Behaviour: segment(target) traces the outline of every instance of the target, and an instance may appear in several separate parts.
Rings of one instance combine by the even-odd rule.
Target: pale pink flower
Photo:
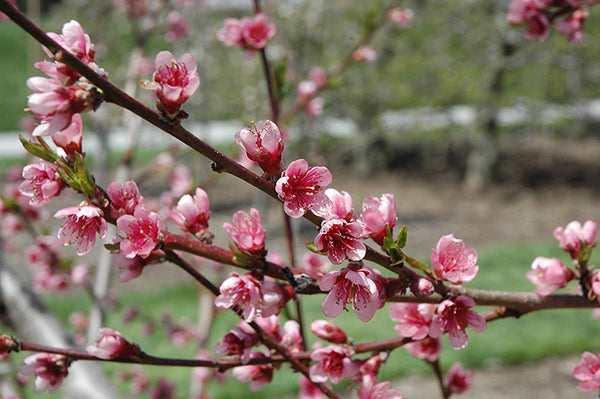
[[[424,339],[428,334],[431,323],[436,307],[435,305],[422,303],[423,304],[413,303],[398,303],[390,306],[389,312],[391,319],[399,323],[393,328],[401,335],[416,340]]]
[[[269,120],[264,120],[258,122],[253,129],[245,127],[236,132],[235,137],[235,141],[244,148],[247,156],[250,160],[257,162],[262,169],[270,175],[278,175],[283,167],[282,156],[284,145],[280,131],[276,124]]]
[[[90,278],[90,274],[89,267],[82,265],[76,265],[70,269],[70,277],[72,284],[77,286],[84,287],[88,284]]]
[[[310,100],[305,104],[304,108],[307,114],[312,117],[316,117],[320,116],[323,112],[324,104],[325,106],[325,101],[320,97],[315,97]]]
[[[63,380],[68,374],[69,361],[65,356],[57,354],[43,353],[36,353],[29,356],[24,359],[24,366],[20,369],[20,374],[26,377],[35,376],[33,387],[34,392],[41,393],[46,390],[50,393],[55,392],[60,386]]]
[[[122,184],[113,181],[108,185],[107,190],[111,203],[115,217],[121,216],[125,214],[133,215],[136,207],[145,205],[145,198],[141,195],[136,183],[130,180]]]
[[[449,340],[454,349],[461,349],[467,346],[468,342],[468,338],[465,330],[468,326],[477,332],[484,332],[487,328],[487,324],[485,318],[477,313],[468,309],[475,306],[475,302],[472,298],[465,296],[460,296],[445,300],[438,305],[437,311],[438,317],[433,320],[430,327],[429,336],[433,338],[438,338],[445,332],[449,332]]]
[[[232,369],[232,376],[241,383],[250,383],[249,385],[250,391],[254,392],[263,388],[265,384],[271,382],[273,375],[273,366],[269,364],[262,365],[249,365],[236,367]],[[249,357],[252,359],[265,357],[264,353],[252,352]]]
[[[326,71],[323,68],[319,67],[312,67],[309,73],[309,80],[315,83],[316,84],[318,88],[322,88],[327,85],[327,80],[328,80]]]
[[[387,12],[387,17],[392,21],[400,28],[405,28],[411,25],[414,17],[414,13],[411,9],[405,8],[393,8]]]
[[[224,336],[223,340],[216,343],[213,348],[216,354],[227,356],[239,356],[242,363],[247,363],[250,358],[251,348],[255,346],[259,343],[259,337],[253,328],[244,321],[240,321],[237,327],[231,329],[229,333]]]
[[[298,90],[298,102],[302,104],[306,103],[315,96],[318,90],[318,85],[313,81],[310,80],[306,81],[301,81],[298,85],[297,92]]]
[[[404,345],[404,348],[412,355],[418,358],[423,359],[429,362],[433,362],[438,359],[442,346],[439,338],[427,337],[423,339],[415,342],[411,342]]]
[[[351,221],[354,213],[352,199],[349,193],[330,188],[323,193],[330,199],[331,206],[323,208],[317,211],[312,211],[325,219],[343,219],[349,222]]]
[[[67,218],[58,232],[58,236],[65,245],[77,243],[77,255],[83,255],[91,251],[96,241],[96,234],[99,234],[100,238],[104,238],[107,233],[107,224],[103,216],[102,210],[94,205],[81,205],[83,206],[65,208],[58,211],[54,216],[56,218]]]
[[[82,152],[82,118],[80,114],[73,114],[70,125],[63,129],[55,133],[51,136],[54,143],[66,153],[64,154],[70,155]]]
[[[280,199],[284,201],[284,212],[291,217],[298,218],[302,216],[310,209],[317,212],[330,205],[330,200],[322,191],[324,187],[328,186],[332,181],[332,176],[330,171],[325,167],[315,167],[309,168],[307,160],[299,159],[290,163],[276,184],[276,191]]]
[[[581,355],[581,363],[574,366],[572,373],[575,378],[582,382],[576,387],[583,391],[592,391],[600,389],[600,357],[590,352],[586,351]]]
[[[137,256],[144,258],[148,257],[160,241],[162,237],[161,228],[162,230],[162,221],[159,215],[153,212],[149,212],[142,205],[135,208],[133,215],[126,214],[119,217],[116,222],[118,229],[126,235],[120,240],[120,251],[126,258],[133,258]]]
[[[226,223],[222,226],[226,229],[228,234],[239,250],[249,252],[254,255],[259,256],[265,256],[264,244],[265,240],[265,232],[262,223],[262,218],[260,212],[252,207],[249,214],[241,210],[234,213],[233,218],[233,224]]]
[[[578,259],[581,252],[584,248],[591,248],[596,246],[597,225],[595,221],[588,220],[582,226],[580,222],[576,221],[571,222],[564,228],[560,226],[555,228],[553,235],[558,240],[560,248],[570,253],[572,259]]]
[[[369,46],[364,45],[366,46],[361,46],[355,50],[352,54],[352,58],[356,61],[369,62],[374,62],[377,58],[377,54],[375,50]]]
[[[371,320],[375,313],[383,304],[381,298],[381,294],[375,281],[376,276],[372,269],[365,267],[360,269],[357,265],[352,264],[347,267],[343,268],[339,271],[330,272],[324,276],[319,286],[322,291],[329,292],[322,302],[322,311],[328,317],[337,317],[345,309],[347,304],[351,302],[352,306],[360,320],[364,322]]]
[[[363,229],[359,222],[356,221],[348,222],[342,219],[331,219],[323,222],[319,233],[315,238],[314,243],[319,251],[327,254],[328,259],[335,264],[340,264],[347,259],[354,261],[358,261],[364,258],[366,251],[366,245],[359,239],[363,234]]]
[[[185,38],[189,36],[192,31],[192,26],[188,20],[182,16],[179,12],[175,11],[171,11],[167,17],[167,29],[165,33],[165,37],[166,41],[170,42],[174,42]]]
[[[140,353],[140,349],[138,345],[130,342],[124,338],[120,332],[112,330],[108,328],[101,328],[99,331],[99,335],[94,345],[91,345],[86,348],[87,353],[102,359],[127,358],[134,358]]]
[[[301,261],[300,270],[301,272],[320,280],[327,272],[332,266],[330,262],[323,256],[313,252],[308,252],[303,255]]]
[[[579,44],[583,39],[583,24],[588,15],[588,9],[578,9],[572,13],[572,15],[563,17],[555,21],[555,28],[561,33],[567,36],[570,42]]]
[[[265,317],[272,316],[278,314],[284,308],[286,303],[294,296],[292,287],[288,285],[282,285],[269,281],[263,281],[261,285],[261,295],[260,316]]]
[[[291,353],[300,352],[304,350],[304,342],[300,327],[297,321],[293,320],[289,320],[284,323],[282,330],[280,334],[280,343]]]
[[[363,238],[369,237],[380,245],[383,245],[383,240],[387,235],[388,228],[392,231],[397,222],[397,210],[394,196],[388,193],[383,195],[379,198],[375,197],[368,197],[363,200],[362,207],[362,212],[358,219],[364,229]]]
[[[224,280],[220,287],[220,293],[215,299],[215,306],[229,309],[238,306],[244,309],[242,314],[246,322],[250,322],[258,315],[261,299],[261,284],[252,274],[240,275],[233,271],[226,280]]]
[[[576,278],[575,273],[570,269],[564,266],[560,260],[556,258],[536,257],[532,264],[532,269],[526,273],[527,278],[535,285],[537,286],[536,293],[541,296],[546,296],[551,294],[555,291],[566,286],[568,282]]]
[[[170,186],[171,192],[178,196],[182,196],[188,193],[190,193],[193,187],[193,178],[192,174],[190,170],[187,166],[183,165],[176,165],[173,169],[169,174],[168,179]]]
[[[25,197],[30,197],[29,204],[38,207],[45,205],[58,195],[66,185],[58,173],[56,165],[42,160],[34,164],[29,164],[23,168],[22,176],[25,180],[19,186],[19,190]]]
[[[471,388],[474,372],[470,370],[465,370],[460,363],[456,363],[447,371],[447,383],[448,391],[453,394],[458,394],[463,393],[467,391]]]
[[[397,391],[389,387],[391,382],[387,381],[377,383],[377,379],[376,375],[372,374],[368,374],[362,377],[362,384],[358,392],[358,399],[402,399],[402,395]]]
[[[340,328],[334,324],[328,321],[324,320],[316,320],[311,323],[310,328],[312,333],[320,338],[332,343],[337,344],[341,344],[346,343],[348,339],[346,333]]]
[[[314,350],[311,354],[311,360],[317,363],[309,368],[311,382],[324,382],[329,379],[332,384],[338,384],[345,378],[352,377],[357,371],[357,367],[353,363],[351,357],[351,353],[349,349],[345,347],[337,345],[330,345],[326,347]]]
[[[187,194],[180,198],[175,209],[169,211],[169,216],[174,223],[182,230],[195,234],[201,233],[208,229],[208,221],[210,217],[209,200],[207,193],[202,188],[197,187],[194,196]]]
[[[471,247],[466,247],[463,241],[454,237],[452,233],[440,238],[435,249],[432,253],[431,258],[431,262],[434,269],[434,275],[438,278],[456,284],[461,284],[473,280],[477,273],[479,268],[476,264],[477,260],[477,253],[475,249]]]
[[[159,111],[163,112],[169,117],[173,118],[177,116],[181,107],[198,88],[200,84],[200,79],[197,70],[197,61],[191,54],[187,53],[182,56],[179,60],[176,60],[172,53],[168,51],[162,51],[157,54],[155,62],[156,71],[153,76],[153,81],[143,81],[139,83],[144,89],[155,90],[159,101],[158,107]]]
[[[305,376],[301,376],[299,380],[300,391],[297,399],[323,399],[326,397],[319,388],[315,385],[307,378]]]
[[[227,18],[224,22],[224,26],[218,30],[216,35],[218,40],[222,42],[226,46],[235,46],[240,48],[244,48],[244,39],[242,33],[242,23],[240,20],[232,18]]]

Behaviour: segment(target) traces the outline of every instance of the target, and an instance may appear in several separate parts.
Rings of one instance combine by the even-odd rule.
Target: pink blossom
[[[434,305],[422,303],[423,304],[413,303],[398,303],[390,306],[389,310],[391,319],[399,323],[394,328],[400,335],[417,340],[425,338],[428,334],[431,323],[436,306]]]
[[[250,358],[251,348],[259,343],[259,337],[253,328],[244,321],[240,321],[237,327],[231,329],[229,333],[225,335],[222,341],[217,342],[214,346],[215,353],[225,356],[239,356],[242,363],[247,363]]]
[[[99,331],[99,336],[94,345],[88,346],[85,350],[92,355],[102,359],[127,358],[134,358],[140,353],[140,349],[137,344],[131,343],[124,338],[120,332],[112,330],[108,328],[101,328]]]
[[[237,306],[243,308],[243,317],[246,322],[252,321],[258,314],[261,298],[260,282],[251,274],[241,275],[233,271],[226,280],[224,280],[220,287],[220,293],[215,299],[215,306],[230,309]]]
[[[33,277],[32,283],[35,290],[41,292],[62,292],[66,291],[69,287],[70,281],[70,277],[68,274],[49,269],[43,269],[37,271]]]
[[[394,8],[389,10],[387,14],[388,18],[395,23],[398,27],[403,28],[410,26],[412,22],[414,17],[414,13],[411,9],[405,8]]]
[[[266,317],[278,314],[285,306],[285,305],[294,295],[292,286],[286,285],[282,285],[269,281],[263,281],[261,285],[261,299],[260,314],[262,317]]]
[[[52,135],[52,139],[56,146],[64,150],[65,154],[70,155],[82,152],[82,118],[80,114],[73,114],[70,125]]]
[[[319,233],[315,238],[314,243],[319,251],[327,254],[328,259],[335,264],[341,264],[344,260],[349,259],[355,261],[363,259],[366,253],[366,247],[360,238],[363,234],[363,229],[359,222],[356,221],[348,222],[342,219],[331,219],[323,222]]]
[[[343,219],[349,222],[351,221],[354,213],[352,199],[349,193],[342,191],[341,192],[335,189],[330,188],[325,191],[325,195],[329,198],[331,205],[330,207],[326,207],[314,212],[316,214],[326,219]]]
[[[90,276],[90,272],[88,267],[84,265],[76,265],[70,269],[70,278],[72,283],[77,286],[84,287],[88,284]]]
[[[369,46],[364,46],[357,48],[352,54],[352,58],[356,61],[370,62],[374,62],[377,58],[377,54],[375,50]]]
[[[114,264],[123,271],[119,278],[120,281],[124,283],[140,276],[144,268],[148,265],[160,262],[163,260],[162,252],[158,251],[153,251],[150,255],[145,258],[138,256],[131,258],[126,257],[121,251],[117,253],[114,259]]]
[[[83,255],[91,251],[96,241],[96,234],[100,234],[100,238],[104,238],[107,233],[107,224],[103,216],[102,210],[94,205],[81,205],[83,206],[65,208],[58,211],[54,216],[57,218],[67,218],[58,232],[58,236],[65,245],[77,243],[77,255]]]
[[[309,80],[313,82],[317,85],[318,88],[322,88],[326,86],[327,84],[328,77],[326,72],[323,68],[319,67],[312,67],[309,73]]]
[[[330,345],[326,347],[314,350],[311,354],[311,360],[317,363],[309,368],[311,381],[319,383],[329,380],[334,385],[339,383],[345,378],[352,377],[357,371],[356,366],[352,363],[350,350],[345,347],[337,345]]]
[[[560,226],[555,228],[553,235],[558,240],[560,248],[570,253],[572,259],[578,259],[581,252],[584,248],[590,248],[595,247],[596,243],[595,243],[597,232],[597,223],[591,220],[587,220],[582,226],[579,221],[572,221],[564,228]]]
[[[575,378],[582,382],[576,387],[583,391],[592,391],[600,389],[600,357],[590,352],[587,351],[582,354],[581,363],[574,366],[572,373]]]
[[[438,359],[442,346],[439,338],[427,337],[423,339],[415,342],[411,342],[404,345],[404,348],[412,355],[418,358],[423,359],[429,362],[433,362]]]
[[[252,392],[258,391],[263,388],[265,384],[271,382],[273,375],[273,366],[269,364],[265,364],[263,365],[249,365],[236,367],[232,369],[232,374],[235,379],[242,383],[250,383],[249,387]],[[251,359],[261,358],[265,357],[262,353],[254,352],[250,356]]]
[[[162,221],[159,215],[153,212],[149,212],[142,205],[135,208],[133,215],[126,214],[119,217],[116,222],[118,229],[126,235],[120,242],[120,251],[126,258],[133,258],[137,256],[144,258],[148,257],[155,248],[162,238]]]
[[[551,295],[555,291],[566,286],[568,282],[576,278],[575,273],[570,269],[564,266],[560,260],[556,258],[537,257],[532,264],[532,269],[526,273],[527,278],[535,285],[537,286],[536,293],[541,296]]]
[[[391,382],[387,381],[377,383],[377,377],[373,374],[370,374],[363,376],[361,388],[358,391],[358,399],[402,399],[402,395],[397,391],[389,387]]]
[[[190,170],[187,166],[181,165],[176,165],[173,169],[169,175],[168,179],[170,186],[171,192],[178,196],[184,195],[188,193],[192,190],[193,186],[193,178],[192,174]]]
[[[440,238],[435,249],[432,253],[431,258],[431,262],[434,269],[434,274],[437,278],[448,281],[454,284],[461,284],[473,280],[477,273],[479,268],[476,264],[477,260],[477,253],[473,247],[466,247],[463,241],[454,237],[452,233]]]
[[[177,11],[171,11],[167,17],[167,30],[165,36],[166,41],[170,42],[174,42],[184,38],[188,37],[192,31],[192,27],[189,21],[185,18]]]
[[[312,98],[316,95],[318,88],[317,84],[313,81],[309,80],[307,81],[301,81],[298,85],[298,103],[305,104]]]
[[[567,36],[569,40],[574,43],[580,43],[583,39],[583,24],[588,15],[588,9],[579,9],[574,11],[571,16],[566,16],[556,20],[555,24],[555,28],[561,33]]]
[[[68,374],[69,361],[65,356],[57,354],[43,353],[36,353],[29,356],[24,359],[24,366],[20,369],[20,374],[26,377],[35,376],[33,387],[34,392],[41,393],[47,389],[49,393],[55,392],[60,386],[63,380]]]
[[[301,376],[299,380],[300,392],[298,396],[299,399],[323,399],[326,397],[319,388],[315,385],[307,378],[305,376]]]
[[[435,293],[435,289],[432,283],[428,279],[422,278],[417,278],[411,282],[409,287],[411,291],[416,297],[421,298],[425,298],[430,296]]]
[[[235,46],[240,48],[244,48],[244,41],[242,33],[242,24],[240,20],[231,18],[229,18],[224,21],[224,26],[218,31],[216,35],[219,41],[223,42],[224,46]]]
[[[331,267],[331,263],[323,256],[313,252],[308,252],[303,255],[301,261],[300,270],[301,272],[320,280],[327,272]]]
[[[194,196],[187,194],[180,198],[175,209],[169,211],[169,216],[178,227],[185,231],[195,234],[201,233],[208,229],[208,221],[210,217],[209,200],[207,193],[203,189],[198,187],[195,192]]]
[[[460,363],[456,363],[447,371],[447,383],[448,391],[453,394],[458,394],[463,393],[467,391],[471,388],[474,372],[470,370],[465,370]]]
[[[137,184],[133,181],[129,180],[122,184],[113,181],[108,185],[107,190],[114,213],[119,217],[125,214],[133,215],[136,207],[145,205],[145,199],[140,193]]]
[[[284,145],[280,131],[276,124],[269,120],[263,120],[254,125],[254,129],[245,127],[239,130],[235,135],[235,141],[244,148],[247,156],[250,160],[257,162],[262,169],[269,175],[278,175],[283,167],[282,156]]]
[[[316,320],[311,323],[310,329],[312,333],[320,338],[332,343],[337,344],[341,344],[346,343],[348,339],[346,334],[343,330],[332,323],[328,321],[324,320]]]
[[[312,117],[316,117],[320,116],[323,112],[323,109],[325,104],[324,100],[320,97],[315,97],[307,102],[304,107],[305,110],[308,115]]]
[[[251,207],[250,214],[240,210],[233,214],[233,224],[226,223],[222,226],[226,229],[228,234],[239,250],[248,252],[257,256],[264,256],[265,252],[264,246],[265,238],[265,232],[262,226],[262,218],[258,210]]]
[[[309,169],[307,160],[299,159],[290,163],[276,184],[276,191],[280,199],[284,201],[284,207],[285,213],[291,217],[298,218],[302,216],[310,209],[318,212],[330,205],[330,201],[326,195],[322,192],[323,188],[332,183],[332,176],[329,170],[325,167],[313,167]]]
[[[449,340],[454,349],[461,349],[467,346],[468,342],[468,338],[465,331],[466,327],[470,327],[477,332],[484,332],[487,328],[487,324],[484,317],[468,309],[475,306],[475,302],[472,298],[464,296],[460,296],[445,300],[438,305],[437,311],[438,317],[432,321],[429,332],[429,336],[433,338],[438,338],[445,332],[449,332]]]
[[[269,39],[273,37],[277,32],[275,25],[268,22],[268,18],[264,14],[258,13],[253,18],[245,17],[240,20],[234,19],[226,19],[223,27],[217,33],[217,38],[227,46],[234,46],[252,51],[261,49],[265,47]]]
[[[54,164],[44,161],[40,161],[34,164],[30,164],[24,167],[22,175],[25,180],[19,185],[19,191],[27,197],[30,197],[29,204],[37,207],[45,205],[61,192],[66,185],[58,173],[57,168]]]
[[[352,307],[356,312],[359,319],[364,322],[371,320],[375,313],[383,304],[380,291],[375,281],[375,272],[369,267],[360,268],[351,263],[348,267],[343,268],[339,271],[330,272],[324,276],[319,286],[322,291],[329,292],[322,302],[322,311],[328,317],[337,317],[346,308],[346,304],[352,302]]]
[[[383,194],[380,198],[372,197],[368,197],[363,200],[362,207],[362,213],[358,219],[364,230],[363,237],[371,237],[378,245],[383,245],[383,240],[387,235],[388,226],[391,232],[397,221],[397,210],[394,195],[389,194]]]
[[[527,39],[534,39],[536,38],[541,41],[545,40],[549,34],[550,21],[547,15],[542,10],[550,3],[543,0],[539,1],[533,0],[513,0],[509,6],[507,17],[507,20],[514,25],[526,24],[528,29],[523,36]]]
[[[197,61],[191,54],[187,53],[182,56],[179,60],[176,60],[172,53],[168,51],[162,51],[157,54],[155,62],[156,71],[153,76],[153,82],[147,81],[139,82],[143,88],[151,90],[156,90],[156,94],[159,100],[157,107],[169,117],[173,118],[177,116],[181,107],[198,88],[200,84],[200,80],[197,70]]]
[[[284,323],[283,328],[280,335],[280,343],[291,353],[300,352],[304,350],[304,342],[301,331],[300,326],[297,321],[293,320],[289,320]]]

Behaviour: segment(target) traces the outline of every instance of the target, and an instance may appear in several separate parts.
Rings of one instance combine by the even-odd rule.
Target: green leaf
[[[305,244],[306,248],[312,252],[316,253],[320,255],[325,255],[324,253],[320,252],[314,243],[315,242],[305,242]]]
[[[398,248],[404,248],[407,242],[407,226],[405,225],[404,224],[400,231],[398,237],[396,241],[396,244]]]
[[[284,57],[275,65],[273,75],[276,88],[276,99],[281,100],[289,91],[289,85],[286,84],[287,62],[287,57]]]
[[[91,175],[84,161],[83,154],[75,153],[76,157],[74,165],[74,171],[76,174],[82,191],[89,197],[93,198],[96,196],[95,191],[95,184]]]
[[[59,157],[54,153],[48,150],[47,148],[40,144],[36,144],[28,141],[23,136],[19,135],[19,139],[25,150],[31,154],[48,162],[54,163]]]

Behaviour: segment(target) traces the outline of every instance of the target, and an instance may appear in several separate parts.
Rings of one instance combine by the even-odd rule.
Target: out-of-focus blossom
[[[25,180],[20,184],[19,189],[23,196],[30,197],[29,204],[37,207],[45,205],[61,192],[66,185],[58,173],[57,168],[54,164],[44,161],[40,161],[34,164],[30,164],[24,167],[22,175]]]
[[[104,238],[107,233],[107,224],[103,216],[102,210],[94,205],[81,205],[83,206],[65,208],[58,211],[54,216],[57,218],[67,218],[58,232],[58,236],[65,245],[78,243],[76,251],[78,255],[83,255],[91,251],[96,241],[96,234],[100,234],[100,238]]]
[[[297,399],[323,399],[326,397],[319,388],[315,385],[307,378],[305,376],[301,376],[299,380],[300,392]]]
[[[323,112],[324,104],[325,106],[325,101],[320,97],[315,97],[310,100],[305,104],[304,108],[307,114],[312,117],[316,117],[320,116]]]
[[[583,391],[594,391],[600,389],[600,357],[590,352],[587,351],[582,354],[581,363],[574,366],[572,373],[575,378],[582,382],[576,387]]]
[[[314,67],[310,70],[309,75],[309,80],[313,82],[317,85],[318,88],[322,88],[326,86],[327,82],[327,74],[325,70],[323,68],[319,67]]]
[[[124,338],[120,332],[112,330],[108,328],[101,328],[99,331],[99,335],[94,345],[91,345],[86,348],[87,353],[102,359],[127,358],[132,358],[136,356],[140,353],[140,349],[138,345],[130,342]]]
[[[377,54],[375,50],[369,46],[365,46],[358,47],[352,54],[352,58],[356,61],[369,62],[369,63],[374,62],[377,58]]]
[[[324,187],[328,186],[332,181],[332,176],[330,171],[325,167],[315,167],[309,168],[307,160],[299,159],[290,163],[276,184],[276,191],[280,199],[284,201],[284,207],[285,213],[291,217],[298,218],[302,216],[311,209],[318,213],[324,208],[330,206],[330,200],[322,191]]]
[[[126,235],[120,240],[120,251],[126,258],[133,258],[137,256],[144,258],[148,257],[157,245],[162,237],[161,228],[162,230],[162,221],[159,215],[153,212],[149,212],[142,205],[135,208],[133,215],[126,214],[119,217],[116,222],[118,229]]]
[[[397,210],[394,195],[389,194],[383,194],[380,198],[374,197],[368,197],[363,200],[362,207],[362,212],[358,219],[364,230],[363,237],[369,237],[380,245],[383,245],[383,240],[387,235],[388,228],[392,231],[397,222]]]
[[[422,303],[423,304],[413,303],[398,303],[390,306],[389,312],[391,319],[399,323],[393,328],[401,335],[416,340],[424,339],[428,334],[431,323],[436,307],[435,305]]]
[[[65,377],[68,375],[68,370],[69,362],[65,356],[57,354],[43,353],[36,353],[29,356],[24,359],[24,366],[20,369],[20,374],[26,377],[35,376],[33,387],[34,392],[41,393],[46,390],[50,393],[55,392],[60,386]]]
[[[348,222],[342,219],[333,219],[324,221],[318,234],[315,238],[314,243],[319,251],[327,254],[328,259],[335,264],[340,264],[347,259],[354,261],[358,261],[364,258],[366,251],[366,247],[360,238],[363,234],[363,229],[359,222],[356,221]]]
[[[165,37],[166,41],[171,42],[175,42],[184,38],[188,37],[192,30],[192,26],[188,20],[182,16],[179,12],[175,11],[171,11],[167,17],[167,29],[165,33]]]
[[[572,13],[572,15],[563,17],[557,20],[554,25],[557,30],[561,33],[567,36],[570,41],[574,43],[580,43],[583,39],[583,24],[588,15],[589,11],[586,9],[578,9]]]
[[[243,308],[242,314],[246,322],[252,321],[258,314],[261,298],[260,282],[251,274],[241,275],[233,271],[226,280],[224,280],[220,287],[220,293],[215,299],[215,306],[229,309],[238,306]]]
[[[66,155],[70,155],[82,152],[82,118],[80,114],[73,114],[70,125],[63,129],[55,133],[51,136],[54,143],[65,152]]]
[[[284,308],[286,303],[294,296],[293,289],[290,285],[282,285],[269,281],[263,281],[261,285],[261,298],[260,315],[264,318],[278,314]]]
[[[397,391],[389,387],[391,382],[387,381],[377,383],[377,377],[373,374],[368,374],[364,376],[363,375],[361,388],[358,391],[358,395],[359,399],[402,399],[402,395]]]
[[[469,309],[475,305],[475,301],[469,297],[463,296],[459,296],[454,298],[445,300],[438,305],[437,312],[438,316],[432,322],[430,327],[429,336],[433,338],[438,338],[445,332],[449,332],[449,340],[454,349],[461,349],[467,346],[468,342],[468,338],[465,330],[468,326],[477,332],[484,332],[487,328],[486,318]]]
[[[345,378],[351,377],[357,372],[357,368],[352,362],[350,350],[345,347],[337,345],[330,345],[326,347],[314,350],[311,355],[311,360],[317,363],[309,368],[310,377],[313,382],[324,382],[328,380],[334,385],[339,383]]]
[[[423,339],[415,342],[411,342],[404,345],[404,348],[412,355],[421,359],[423,359],[429,362],[433,362],[438,359],[440,351],[442,347],[440,339],[436,338],[427,337]]]
[[[235,379],[242,383],[249,383],[249,389],[253,392],[260,390],[273,379],[273,366],[269,364],[265,364],[263,365],[249,365],[236,367],[232,369],[232,374]],[[252,352],[250,358],[252,359],[266,357],[262,353]]]
[[[324,320],[316,320],[311,323],[310,329],[312,333],[320,338],[332,343],[337,344],[341,344],[346,343],[348,339],[346,333],[342,329],[338,327],[334,324],[328,321]]]
[[[141,275],[144,268],[148,265],[159,262],[161,261],[162,253],[159,254],[160,251],[155,251],[145,258],[138,256],[131,258],[126,257],[121,251],[117,253],[114,259],[115,266],[122,270],[122,274],[120,275],[119,280],[124,283],[129,281]]]
[[[208,229],[208,221],[210,217],[209,199],[207,193],[202,188],[197,187],[194,196],[187,194],[180,198],[175,209],[169,211],[169,216],[178,227],[184,231],[186,231],[196,235],[205,231]]]
[[[280,343],[291,353],[299,352],[304,350],[304,342],[301,331],[300,326],[297,321],[293,320],[287,320],[284,324],[280,334]]]
[[[564,228],[560,226],[555,228],[553,235],[558,240],[560,248],[570,253],[572,259],[578,259],[581,251],[587,248],[595,247],[596,243],[597,227],[596,221],[588,220],[582,226],[580,222],[576,221],[572,221]]]
[[[568,282],[576,278],[575,273],[570,269],[564,266],[560,260],[556,258],[537,257],[532,264],[532,269],[526,273],[527,278],[537,287],[535,291],[538,295],[543,296],[550,295],[555,291],[566,286]]]
[[[349,193],[342,191],[341,192],[335,189],[329,188],[323,193],[330,199],[331,206],[322,208],[318,211],[313,212],[327,220],[332,219],[343,219],[350,223],[354,214],[352,199]]]
[[[448,391],[453,394],[458,394],[463,393],[467,391],[471,388],[474,372],[470,370],[465,370],[460,363],[455,363],[449,370],[447,374],[447,383]]]
[[[541,41],[545,40],[549,34],[550,21],[547,15],[543,12],[544,8],[548,6],[552,0],[513,0],[509,6],[507,17],[508,22],[514,25],[526,24],[527,30],[523,36],[527,39],[537,39]]]
[[[262,120],[251,128],[244,127],[235,133],[235,141],[244,148],[247,156],[250,160],[257,162],[262,169],[269,175],[278,175],[283,167],[282,156],[284,145],[279,128],[276,124],[269,120]]]
[[[265,232],[262,223],[262,218],[260,213],[256,208],[251,208],[250,214],[240,210],[233,214],[233,224],[228,223],[224,223],[224,227],[238,249],[242,251],[246,251],[256,256],[263,257],[265,254],[264,244],[265,240]]]
[[[217,38],[227,46],[234,46],[252,51],[259,50],[265,47],[269,39],[273,37],[277,32],[275,25],[269,22],[266,15],[259,13],[252,18],[245,17],[240,20],[236,19],[226,19],[223,27],[217,33]]]
[[[250,358],[251,348],[259,343],[259,338],[256,332],[244,321],[240,321],[237,327],[231,329],[229,333],[225,335],[222,341],[217,342],[214,346],[215,353],[225,356],[239,356],[242,363],[246,363]]]
[[[414,13],[411,9],[405,8],[393,8],[388,11],[387,15],[390,20],[394,22],[397,26],[401,28],[405,28],[411,25],[414,17]]]
[[[134,181],[126,181],[125,183],[121,184],[117,182],[112,182],[108,184],[107,191],[110,199],[114,214],[113,216],[118,217],[126,214],[133,215],[136,207],[145,205],[145,198],[141,195],[137,185]]]
[[[115,6],[135,19],[145,16],[148,12],[149,7],[148,0],[114,0],[114,4]]]
[[[477,253],[475,249],[471,247],[466,247],[463,241],[454,237],[452,233],[440,238],[435,249],[432,253],[431,258],[431,262],[434,269],[434,274],[437,278],[448,281],[454,284],[461,284],[473,280],[480,267],[476,265],[477,259]]]
[[[82,265],[76,265],[70,269],[70,274],[71,282],[75,285],[80,287],[84,287],[88,284],[90,276],[89,267]]]
[[[170,185],[171,192],[178,196],[182,196],[186,194],[191,192],[193,187],[193,178],[192,174],[190,170],[187,166],[181,165],[176,165],[170,173],[168,178]]]
[[[331,263],[323,256],[313,252],[308,252],[303,255],[301,261],[300,270],[301,272],[320,280],[327,272],[331,267]]]

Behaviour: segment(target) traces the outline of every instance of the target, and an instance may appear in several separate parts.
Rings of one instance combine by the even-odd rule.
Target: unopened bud
[[[413,281],[410,285],[410,290],[416,297],[421,298],[425,298],[431,296],[434,292],[434,288],[432,283],[428,280],[424,278],[420,278]]]

